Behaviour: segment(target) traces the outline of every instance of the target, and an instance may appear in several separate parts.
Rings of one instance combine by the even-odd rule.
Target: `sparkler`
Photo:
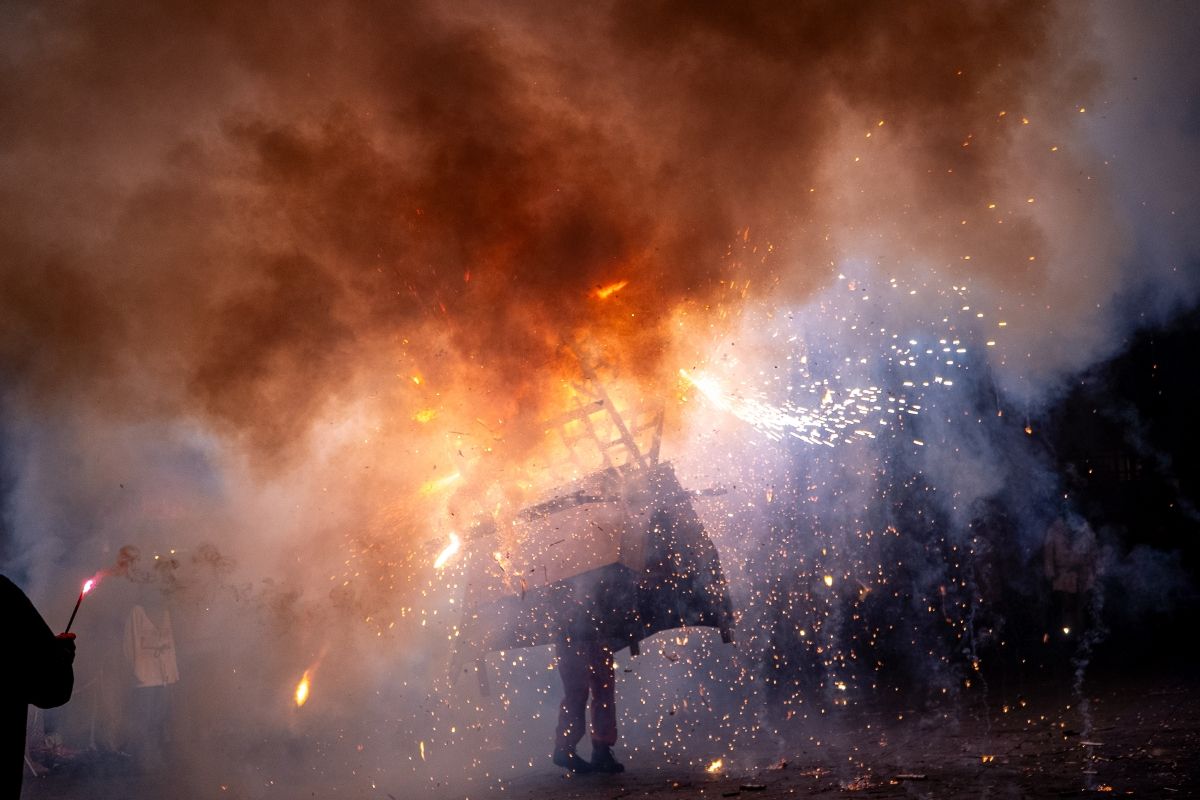
[[[85,595],[89,593],[98,583],[98,578],[93,577],[85,581],[67,625],[63,633],[69,633],[74,620],[77,614],[83,599]]]

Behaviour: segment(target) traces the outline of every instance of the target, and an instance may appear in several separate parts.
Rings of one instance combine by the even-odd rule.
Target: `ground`
[[[1200,678],[1175,670],[1169,675],[1109,676],[1090,688],[1086,713],[1067,684],[1052,682],[1013,693],[1011,702],[961,701],[923,712],[847,710],[818,736],[809,734],[731,754],[719,775],[691,766],[647,762],[646,755],[626,753],[627,772],[620,775],[566,777],[546,762],[500,780],[451,787],[439,782],[381,781],[374,791],[350,784],[314,784],[303,768],[282,772],[252,788],[245,781],[222,788],[218,780],[197,780],[194,766],[185,780],[169,771],[140,775],[125,769],[60,769],[27,781],[23,797],[33,800],[114,800],[128,798],[335,797],[394,798],[502,797],[517,800],[618,800],[622,798],[781,798],[785,797],[954,798],[1055,798],[1085,796],[1129,796],[1149,798],[1200,797]]]
[[[828,741],[792,749],[767,766],[729,770],[724,774],[635,770],[620,776],[565,778],[552,775],[531,775],[508,783],[504,795],[521,800],[551,797],[583,800],[629,798],[734,797],[771,799],[784,797],[957,798],[1056,798],[1082,796],[1130,796],[1154,798],[1200,797],[1200,707],[1193,682],[1185,680],[1137,688],[1110,685],[1090,697],[1092,731],[1083,738],[1079,710],[1049,694],[1034,695],[1021,706],[953,718],[901,720],[864,715]]]

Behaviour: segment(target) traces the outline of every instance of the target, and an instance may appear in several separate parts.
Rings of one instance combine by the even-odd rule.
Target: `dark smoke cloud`
[[[603,5],[565,10],[556,5],[448,7],[415,3],[331,4],[302,17],[285,4],[122,4],[16,7],[8,17],[0,81],[4,269],[0,281],[0,360],[10,392],[37,402],[100,402],[111,412],[198,415],[265,458],[292,453],[321,413],[383,383],[377,375],[416,370],[452,392],[468,390],[511,417],[538,418],[549,378],[571,369],[564,342],[597,340],[633,375],[656,376],[671,312],[683,304],[703,311],[720,305],[729,280],[800,295],[826,281],[832,254],[826,235],[839,214],[838,187],[822,177],[821,160],[831,137],[847,125],[868,130],[881,119],[905,143],[906,194],[888,199],[909,244],[958,253],[965,237],[958,220],[1002,173],[1013,126],[995,126],[996,109],[1015,108],[1044,78],[1054,7],[1040,3],[967,4],[948,13],[938,4],[701,4],[664,2]],[[1020,217],[1000,231],[980,226],[972,247],[992,255],[980,267],[1001,279],[1040,232]],[[774,260],[728,255],[734,237],[748,227]],[[592,292],[618,279],[630,286],[603,303]],[[381,397],[404,407],[412,403],[393,382]],[[1068,70],[1058,84],[1085,80]]]

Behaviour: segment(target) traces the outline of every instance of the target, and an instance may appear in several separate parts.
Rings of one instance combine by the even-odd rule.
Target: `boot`
[[[611,747],[606,745],[594,745],[592,753],[590,767],[593,772],[614,773],[619,773],[624,772],[625,768],[623,764],[617,761],[613,755]]]
[[[592,772],[593,768],[591,764],[583,759],[578,755],[573,747],[563,747],[555,750],[552,756],[553,763],[571,772],[580,774]]]

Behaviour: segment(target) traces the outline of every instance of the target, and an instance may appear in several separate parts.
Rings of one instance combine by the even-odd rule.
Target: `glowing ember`
[[[627,286],[628,280],[621,280],[598,288],[594,291],[594,296],[602,300],[606,299]]]
[[[709,764],[705,771],[710,774],[718,774],[722,773],[724,768],[723,759],[718,758]]]
[[[425,424],[431,421],[436,417],[437,413],[435,409],[429,408],[431,409],[423,409],[414,414],[413,419],[421,424]]]
[[[295,689],[294,695],[295,703],[298,709],[304,705],[309,697],[311,679],[309,670],[306,670],[303,674]]]
[[[832,587],[834,580],[832,575],[824,575],[823,580],[824,584],[828,587]]]
[[[424,761],[426,760],[425,749],[425,745],[424,741],[419,741],[419,752],[421,760]]]
[[[460,549],[461,543],[460,537],[452,531],[449,536],[449,542],[446,546],[439,554],[434,562],[434,568],[441,570]]]

